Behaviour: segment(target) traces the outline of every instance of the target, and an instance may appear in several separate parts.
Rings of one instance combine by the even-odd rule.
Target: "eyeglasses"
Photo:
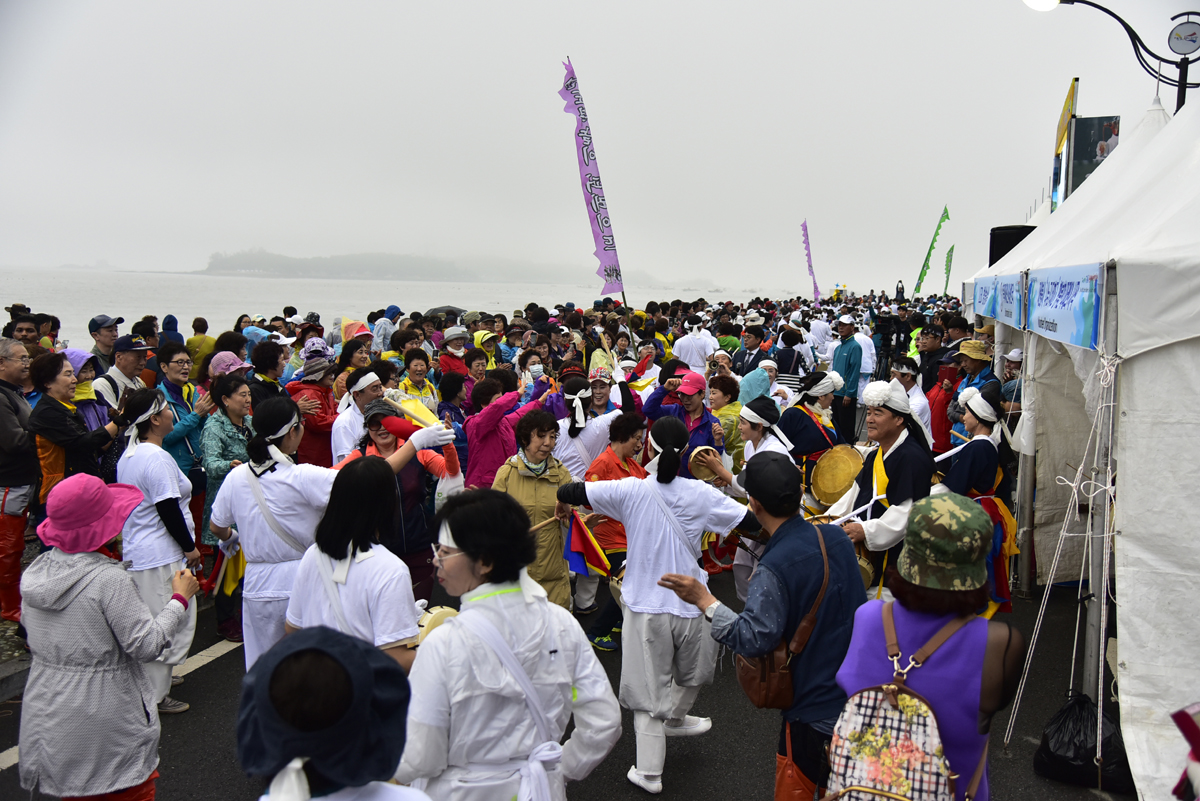
[[[433,552],[433,563],[435,567],[440,567],[444,561],[464,553],[463,551],[458,551],[454,553],[442,555],[439,551],[439,546],[435,544],[431,544],[431,548]]]
[[[31,358],[28,356],[16,357],[18,358],[10,357],[0,357],[0,360],[5,361],[17,361],[23,365],[27,365],[31,363]]]
[[[193,366],[194,362],[190,359],[184,360],[175,360],[168,363],[173,366],[182,367],[189,367]]]
[[[373,421],[373,422],[368,423],[366,427],[368,431],[373,432],[379,431],[383,429],[382,422]]]

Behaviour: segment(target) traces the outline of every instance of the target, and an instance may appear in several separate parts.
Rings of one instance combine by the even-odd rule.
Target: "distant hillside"
[[[293,277],[419,280],[459,280],[474,277],[455,269],[455,262],[425,257],[379,253],[366,253],[321,257],[299,258],[270,253],[260,248],[231,254],[216,253],[211,256],[205,272],[220,274],[254,274],[285,275]]]

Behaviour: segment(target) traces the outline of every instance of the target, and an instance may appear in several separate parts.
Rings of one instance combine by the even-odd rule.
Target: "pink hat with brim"
[[[239,369],[247,368],[251,368],[252,365],[244,361],[235,353],[223,351],[215,355],[210,363],[210,374],[214,376],[229,374]]]
[[[705,387],[705,381],[700,375],[694,372],[689,372],[681,377],[681,384],[677,391],[679,394],[688,395],[693,395],[704,391]]]
[[[107,486],[100,478],[87,474],[76,474],[56,484],[50,492],[46,503],[47,519],[39,525],[37,531],[42,542],[69,554],[93,552],[120,534],[125,521],[143,499],[143,492],[133,485],[115,483]]]

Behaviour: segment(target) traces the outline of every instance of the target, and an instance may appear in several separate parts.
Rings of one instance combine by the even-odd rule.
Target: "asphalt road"
[[[210,801],[214,799],[256,799],[265,788],[265,782],[244,776],[237,763],[235,743],[240,684],[244,671],[242,650],[238,648],[189,673],[172,695],[193,705],[187,713],[163,717],[157,797],[166,801]],[[662,797],[683,799],[772,798],[775,756],[780,724],[778,712],[753,709],[738,687],[730,655],[723,653],[713,686],[703,689],[693,712],[713,718],[713,729],[702,737],[669,739]],[[990,787],[994,799],[1095,799],[1097,792],[1046,780],[1033,773],[1032,760],[1045,722],[1064,703],[1068,680],[1075,607],[1072,590],[1054,589],[1012,741],[1006,749],[1001,742],[1010,714],[1006,710],[994,720],[990,762]],[[569,785],[568,796],[575,801],[608,801],[646,796],[624,778],[636,755],[631,713],[624,713],[624,734],[610,755],[587,780]],[[20,709],[19,699],[0,706],[0,765],[5,764],[4,752],[17,744]],[[218,642],[212,610],[201,611],[193,655]],[[1039,599],[1014,602],[1013,624],[1028,636],[1032,631]],[[19,785],[17,766],[0,769],[0,799],[31,798]],[[712,581],[714,594],[737,608],[730,574],[723,574]],[[620,666],[620,653],[599,654],[602,663],[616,687]]]

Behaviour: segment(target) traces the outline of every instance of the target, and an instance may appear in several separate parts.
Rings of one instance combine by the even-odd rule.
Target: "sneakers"
[[[184,678],[181,676],[172,676],[170,684],[171,688],[172,687],[180,686],[184,682]]]
[[[627,774],[627,779],[632,783],[649,793],[654,794],[658,794],[662,792],[662,785],[661,776],[652,778],[636,769],[636,766],[631,766]]]
[[[596,603],[593,603],[586,607],[576,608],[573,614],[581,616],[592,614],[597,610],[598,606]]]
[[[217,630],[218,635],[230,642],[239,643],[243,642],[243,634],[241,624],[235,619],[231,619],[218,625]]]
[[[614,627],[613,626],[612,633],[617,634],[623,633],[622,632],[622,625],[618,625]]]
[[[611,635],[589,637],[591,643],[598,651],[609,652],[617,650],[619,646],[613,639]]]
[[[695,736],[705,733],[711,729],[712,725],[711,718],[686,715],[682,720],[666,721],[664,725],[664,732],[666,736],[671,737]]]
[[[158,704],[158,712],[161,714],[175,714],[187,711],[191,707],[188,703],[177,700],[167,696]]]

